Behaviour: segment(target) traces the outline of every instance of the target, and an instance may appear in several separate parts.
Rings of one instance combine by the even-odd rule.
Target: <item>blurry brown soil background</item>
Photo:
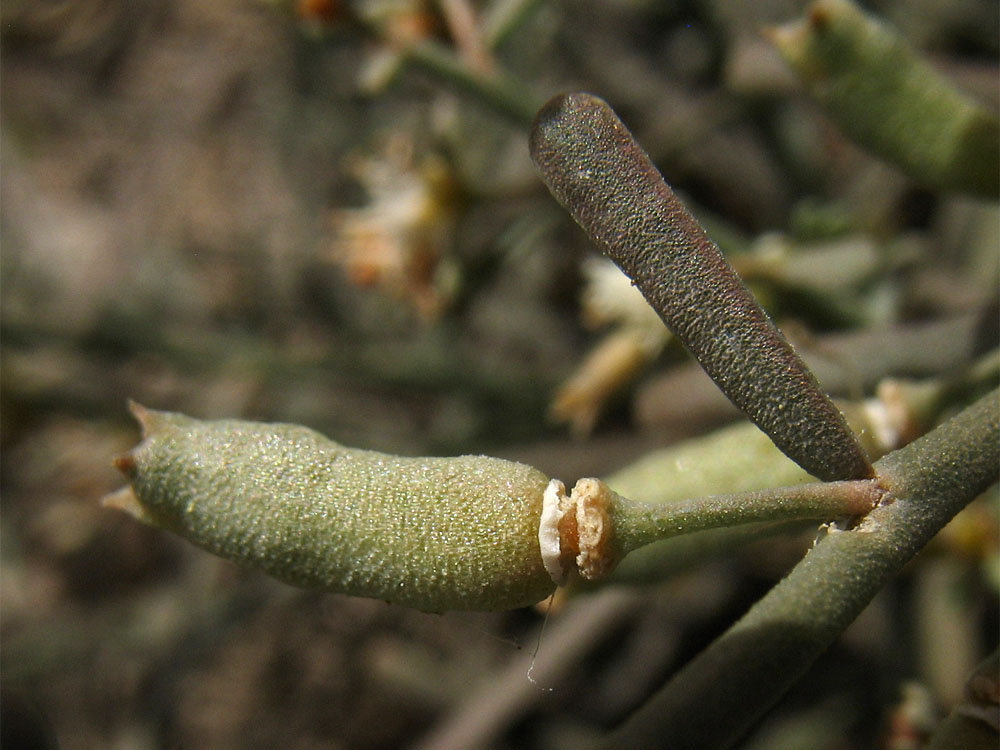
[[[125,399],[205,418],[232,417],[304,423],[350,445],[415,455],[487,453],[525,461],[566,480],[609,473],[644,453],[734,418],[690,372],[684,351],[669,345],[591,405],[549,410],[556,392],[604,335],[580,316],[589,244],[544,189],[528,157],[526,118],[403,50],[423,43],[448,52],[475,76],[504,74],[527,112],[564,90],[588,90],[610,101],[727,253],[748,258],[775,232],[803,243],[847,241],[839,286],[825,289],[829,268],[774,280],[762,271],[753,288],[796,342],[979,313],[996,290],[996,205],[927,191],[847,142],[804,96],[759,29],[800,15],[801,2],[422,2],[266,4],[252,0],[7,0],[2,10],[2,611],[3,747],[120,748],[398,748],[428,740],[436,747],[568,748],[611,727],[737,616],[802,554],[813,534],[758,544],[644,588],[606,589],[554,607],[545,632],[540,612],[428,615],[374,601],[302,592],[229,564],[98,504],[123,482],[110,461],[138,439]],[[751,739],[746,747],[885,747],[907,705],[944,709],[996,633],[996,581],[982,574],[982,555],[957,544],[933,551],[883,594]],[[996,106],[997,3],[883,1],[872,4],[958,84]],[[924,350],[914,371],[877,374],[932,377],[958,363]],[[848,379],[839,396],[870,395],[872,384]],[[521,14],[500,34],[505,11]]]

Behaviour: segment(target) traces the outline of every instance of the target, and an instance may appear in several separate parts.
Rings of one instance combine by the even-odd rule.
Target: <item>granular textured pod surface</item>
[[[827,481],[870,478],[874,469],[844,418],[694,218],[679,201],[629,131],[604,101],[583,92],[554,97],[539,111],[531,135],[531,154],[547,186],[594,241],[632,280],[671,330],[679,337],[723,392],[793,460],[814,476]]]
[[[143,428],[143,441],[116,461],[132,485],[106,498],[106,504],[127,510],[146,522],[174,532],[213,553],[304,588],[378,598],[428,611],[506,609],[533,604],[549,595],[555,587],[541,560],[538,538],[542,496],[549,479],[530,466],[489,457],[409,458],[344,447],[305,427],[231,420],[201,421],[178,414],[155,411],[133,404],[131,409]]]

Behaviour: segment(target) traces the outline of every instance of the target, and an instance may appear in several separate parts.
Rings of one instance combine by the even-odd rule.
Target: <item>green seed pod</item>
[[[955,88],[950,82],[917,55],[896,31],[847,0],[819,0],[810,7],[804,19],[771,30],[770,37],[779,51],[800,76],[813,97],[848,136],[877,155],[892,162],[929,187],[964,191],[994,199],[1000,192],[1000,123],[996,115]]]
[[[605,576],[631,550],[657,539],[710,527],[775,518],[814,518],[866,512],[873,502],[869,483],[815,484],[763,493],[705,498],[677,504],[634,503],[614,493],[600,479],[580,479],[568,496],[562,483],[526,465],[489,457],[409,458],[344,447],[303,426],[230,420],[205,422],[178,414],[150,410],[133,403],[130,408],[144,430],[141,444],[115,461],[132,485],[105,498],[105,504],[128,512],[142,521],[172,531],[210,552],[304,588],[376,598],[428,611],[509,609],[536,603],[576,574],[591,580]]]
[[[538,471],[526,465],[488,457],[409,458],[344,447],[305,427],[229,420],[206,422],[133,404],[130,408],[142,427],[144,440],[115,463],[131,480],[131,486],[106,498],[105,503],[128,511],[141,520],[179,534],[202,548],[300,587],[383,599],[427,611],[508,609],[532,604],[550,595],[556,586],[541,561],[538,534],[542,497],[549,480]]]

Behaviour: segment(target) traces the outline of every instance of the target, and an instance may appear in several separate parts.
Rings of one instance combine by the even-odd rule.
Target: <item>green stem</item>
[[[810,519],[828,519],[843,516],[861,516],[867,514],[880,500],[882,493],[874,479],[841,482],[815,483],[750,492],[697,498],[671,503],[614,502],[611,511],[617,547],[624,554],[650,543],[674,536],[710,529],[766,521],[780,521]]]
[[[484,35],[490,48],[495,50],[503,46],[508,39],[522,28],[524,24],[542,6],[542,0],[500,0],[491,5],[483,19]]]
[[[538,104],[527,90],[526,86],[518,83],[507,76],[497,73],[488,76],[471,70],[455,55],[438,43],[425,41],[410,46],[404,53],[408,62],[424,70],[511,120],[518,125],[526,127],[532,122]]]
[[[691,662],[600,746],[610,748],[645,746],[654,737],[659,747],[729,747],[794,684],[887,583],[957,512],[997,480],[1000,461],[1000,395],[995,390],[934,431],[876,463],[880,483],[889,495],[855,530],[830,533],[812,549],[793,571],[731,628]]]
[[[1000,123],[995,115],[966,96],[917,55],[896,31],[846,0],[820,0],[812,5],[804,20],[771,31],[771,40],[808,86],[809,92],[847,135],[876,154],[896,164],[912,176],[930,187],[961,190],[988,197],[1000,195]]]

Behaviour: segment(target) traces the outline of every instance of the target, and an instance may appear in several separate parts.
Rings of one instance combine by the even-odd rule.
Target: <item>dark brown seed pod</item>
[[[827,481],[870,478],[875,471],[843,416],[710,239],[670,189],[654,165],[605,101],[582,92],[554,97],[538,113],[531,134],[531,154],[552,194],[567,208],[601,250],[624,271],[726,395],[792,459],[814,476]]]

